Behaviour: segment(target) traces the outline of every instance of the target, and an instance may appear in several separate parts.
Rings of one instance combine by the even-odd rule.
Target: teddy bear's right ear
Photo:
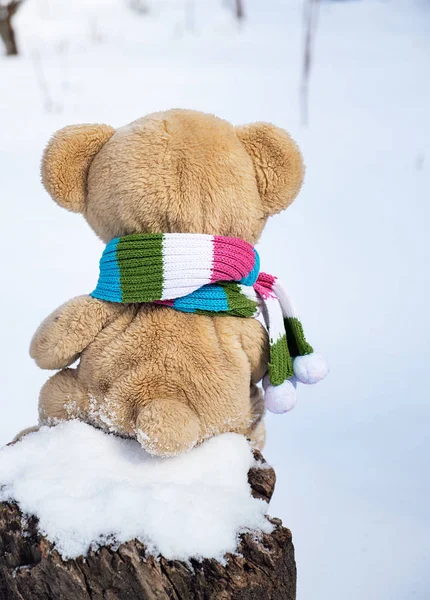
[[[115,129],[107,125],[97,124],[84,124],[68,126],[56,132],[50,140],[43,154],[41,169],[42,181],[46,189],[53,199],[61,206],[73,212],[82,212],[85,206],[87,177],[91,162],[102,147],[115,133]]]
[[[257,184],[265,211],[268,216],[278,213],[288,207],[297,195],[301,187],[304,176],[304,167],[302,157],[299,148],[286,131],[269,123],[256,123],[235,128],[237,135],[253,161]]]

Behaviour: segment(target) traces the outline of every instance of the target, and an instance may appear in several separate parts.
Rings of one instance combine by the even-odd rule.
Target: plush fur
[[[228,317],[212,317],[178,312],[164,306],[111,304],[83,295],[70,301],[58,309],[41,324],[31,343],[30,354],[42,369],[61,369],[43,386],[40,397],[40,422],[48,424],[77,417],[123,435],[136,437],[151,454],[166,456],[186,451],[207,437],[229,431],[247,435],[260,449],[264,442],[263,401],[257,385],[267,370],[268,342],[265,330],[257,320]],[[105,125],[71,126],[57,132],[49,143],[42,160],[42,178],[46,188],[56,202],[67,209],[81,213],[99,237],[106,242],[115,237],[135,233],[172,232],[203,233],[240,237],[253,244],[258,240],[268,217],[287,207],[298,193],[303,179],[303,165],[299,150],[286,132],[268,124],[257,124],[236,128],[221,119],[194,111],[172,110],[150,115],[117,130]],[[80,363],[76,369],[69,368],[78,358]]]

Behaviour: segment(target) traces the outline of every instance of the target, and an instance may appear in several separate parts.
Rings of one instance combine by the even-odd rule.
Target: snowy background
[[[308,127],[301,125],[298,94],[303,46],[302,0],[245,0],[246,18],[239,27],[227,2],[220,0],[148,0],[149,13],[137,14],[125,0],[26,0],[15,19],[21,57],[0,58],[0,193],[2,201],[1,268],[2,345],[0,351],[2,384],[0,444],[8,442],[18,430],[37,421],[37,392],[47,377],[27,357],[30,338],[41,319],[65,300],[94,289],[102,246],[81,217],[56,207],[39,182],[39,161],[45,142],[56,129],[73,122],[104,122],[118,127],[149,112],[175,107],[193,108],[217,114],[236,124],[267,119],[289,130],[301,146],[307,166],[306,186],[293,206],[268,224],[259,247],[264,269],[282,276],[295,298],[310,339],[331,363],[331,375],[316,388],[301,387],[298,406],[291,414],[267,417],[268,439],[265,455],[277,470],[278,482],[271,509],[293,532],[298,564],[298,600],[402,600],[430,598],[430,517],[429,447],[430,397],[428,390],[429,285],[430,149],[430,3],[426,0],[358,0],[321,3],[311,80]]]

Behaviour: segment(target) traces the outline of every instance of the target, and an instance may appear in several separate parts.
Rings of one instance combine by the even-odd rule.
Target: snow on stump
[[[71,422],[30,434],[17,443],[0,450],[0,600],[189,600],[263,600],[291,600],[295,599],[296,571],[291,533],[277,520],[264,516],[275,486],[275,474],[257,451],[253,453],[242,436],[226,434],[213,438],[186,455],[168,459],[157,459],[146,454],[135,441],[122,439],[77,422]]]

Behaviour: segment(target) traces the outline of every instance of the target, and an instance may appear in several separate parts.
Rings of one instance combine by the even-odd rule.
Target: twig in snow
[[[141,15],[146,14],[149,12],[149,8],[146,0],[129,0],[128,4],[130,8],[138,14]]]
[[[91,15],[89,18],[89,28],[91,40],[93,43],[98,44],[102,42],[102,36],[99,30],[98,23],[98,19],[96,15]]]
[[[302,74],[300,97],[301,109],[301,119],[303,125],[307,125],[309,109],[308,107],[309,97],[309,82],[313,56],[313,50],[319,10],[319,0],[305,0],[304,11],[304,48]]]
[[[192,33],[196,28],[196,9],[195,0],[186,0],[185,7],[185,29]]]
[[[43,100],[44,108],[46,112],[53,112],[54,108],[54,104],[45,75],[43,69],[41,60],[38,52],[32,52],[32,60],[36,77],[37,82],[39,86]]]
[[[15,0],[5,3],[0,1],[0,37],[5,45],[7,57],[8,56],[18,55],[18,48],[16,42],[15,32],[12,23],[12,18],[15,14],[22,3],[22,0]]]
[[[236,10],[236,16],[239,21],[243,20],[245,16],[244,7],[244,0],[235,0]]]

